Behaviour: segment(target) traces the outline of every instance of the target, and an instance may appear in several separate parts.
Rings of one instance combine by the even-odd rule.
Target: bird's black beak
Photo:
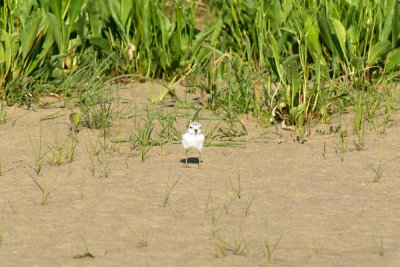
[[[195,129],[194,132],[197,133],[198,131],[198,129]]]

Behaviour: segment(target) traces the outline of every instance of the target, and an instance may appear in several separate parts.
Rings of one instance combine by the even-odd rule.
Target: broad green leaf
[[[168,53],[163,49],[160,51],[159,58],[160,56],[159,61],[159,63],[163,70],[165,71],[170,65],[170,61]]]
[[[45,38],[43,43],[41,47],[40,53],[36,56],[34,60],[32,60],[24,72],[24,75],[28,75],[33,72],[36,68],[38,66],[41,64],[48,54],[48,52],[51,48],[53,46],[54,40],[51,29],[51,25],[49,21],[48,21],[46,26],[41,34],[45,35]]]
[[[71,28],[74,23],[75,23],[76,19],[80,13],[83,5],[85,1],[81,0],[71,0],[69,1],[68,12],[68,17],[70,25]]]
[[[396,68],[398,66],[400,66],[400,48],[394,50],[390,55],[388,60],[387,61],[385,69],[386,72],[389,72]]]
[[[393,13],[392,31],[392,48],[395,48],[396,44],[400,37],[399,34],[400,36],[400,3],[397,1],[395,1],[394,14]]]
[[[0,67],[5,66],[2,64],[5,64],[5,54],[3,46],[1,42],[0,43]]]
[[[168,43],[169,43],[170,36],[171,30],[170,32],[171,27],[171,23],[167,16],[159,9],[157,9],[158,21],[159,26],[161,30],[161,44],[164,49],[166,49]]]
[[[51,25],[53,36],[58,47],[60,53],[63,54],[65,53],[65,49],[63,37],[62,28],[59,23],[56,16],[54,14],[50,13],[48,13],[48,15]]]
[[[0,30],[0,41],[3,41],[4,43],[4,57],[3,57],[5,64],[5,76],[6,76],[11,68],[12,60],[12,54],[13,56],[12,48],[12,44],[11,39],[8,33],[5,31],[1,29]]]
[[[14,64],[14,60],[15,61],[20,50],[20,46],[19,33],[13,33],[9,35],[10,46],[11,50],[11,64]]]
[[[87,21],[85,16],[79,16],[77,20],[74,24],[70,29],[70,31],[73,31],[72,30],[76,32],[80,38],[82,42],[82,44],[83,46],[85,42],[88,37],[87,30]],[[69,34],[71,37],[71,33]],[[84,49],[83,47],[82,49]]]
[[[20,5],[15,6],[15,8],[21,7],[22,11],[22,14],[20,14],[24,17],[28,17],[31,16],[31,10],[35,9],[35,8],[38,4],[36,0],[23,0],[25,1],[20,1]],[[15,10],[14,8],[13,12],[13,14]],[[14,2],[16,2],[15,0]]]
[[[328,21],[325,16],[326,15],[321,12],[320,12],[318,21],[319,29],[320,27],[321,38],[324,43],[328,48],[331,52],[335,52],[333,50],[333,43],[331,35],[331,29]]]
[[[279,26],[285,22],[285,18],[283,13],[282,6],[280,0],[274,0],[272,4],[272,8],[269,10],[273,12],[270,14],[272,21],[273,22],[274,22],[275,29],[278,29]]]
[[[280,65],[280,51],[279,51],[277,43],[273,35],[272,34],[268,34],[268,39],[270,47],[272,50],[273,57],[274,61],[274,65],[271,65],[272,68],[275,64],[275,70],[276,74],[279,78],[282,83],[285,84],[285,80],[282,74],[281,68]]]
[[[215,47],[217,44],[218,38],[220,34],[222,27],[222,21],[221,17],[219,17],[216,24],[215,23],[215,28],[212,35],[211,40],[211,46]]]
[[[370,51],[368,60],[368,64],[371,65],[373,65],[378,62],[381,57],[385,55],[390,50],[391,44],[389,41],[382,41],[377,43],[370,49]]]
[[[0,92],[2,89],[2,87],[5,81],[8,71],[7,67],[5,63],[5,53],[4,48],[1,42],[0,43]]]
[[[383,27],[382,32],[379,37],[380,42],[381,41],[387,41],[392,30],[393,17],[395,8],[395,3],[399,0],[387,0],[385,1],[384,18],[384,23]],[[398,17],[397,18],[398,21],[400,18]]]
[[[69,3],[68,10],[69,28],[68,32],[71,33],[73,28],[76,23],[77,18],[81,11],[83,5],[85,1],[81,0],[70,0]]]
[[[360,0],[346,0],[347,3],[351,5],[355,6]]]
[[[287,73],[288,79],[291,85],[292,90],[291,95],[290,103],[290,107],[294,107],[296,105],[295,102],[296,97],[298,96],[301,91],[302,84],[302,80],[301,75],[299,68],[295,65],[293,65],[293,64],[289,66]]]
[[[131,14],[133,6],[134,1],[132,0],[121,0],[120,10],[120,14],[121,22],[124,26],[127,26],[127,22]]]
[[[357,53],[358,39],[356,26],[355,25],[351,25],[347,31],[346,35],[347,37],[347,46],[349,53],[350,57],[353,56],[355,56]]]
[[[204,62],[204,61],[210,57],[210,52],[211,50],[214,54],[214,51],[218,51],[217,49],[210,47],[206,44],[204,44],[198,51],[195,55],[191,57],[195,59],[191,59],[187,60],[185,56],[182,57],[186,60],[181,60],[181,65],[182,63],[185,64],[180,66],[184,67],[186,64],[186,66],[192,62],[194,61],[195,63],[199,65]],[[218,52],[215,53],[218,54]]]
[[[341,47],[337,47],[338,50],[347,62],[346,42],[346,32],[345,28],[342,23],[338,20],[334,18],[331,18],[331,22],[336,36],[338,39],[340,46]]]
[[[305,110],[306,106],[306,104],[302,103],[304,104],[301,104],[297,106],[291,108],[289,114],[290,112],[291,117],[295,119],[296,118]]]
[[[321,56],[322,52],[321,45],[319,39],[320,34],[319,29],[315,24],[310,17],[307,17],[306,20],[305,26],[308,31],[307,32],[306,37],[308,49],[309,49],[314,60],[315,61],[323,59]],[[320,63],[325,64],[324,60]]]
[[[299,54],[294,54],[296,55],[292,55],[288,57],[282,62],[282,66],[285,66],[294,62],[298,61],[300,57]]]
[[[99,10],[89,9],[88,12],[90,25],[87,26],[90,28],[90,29],[93,36],[90,37],[101,37],[102,35],[102,31],[104,26],[104,22],[101,18],[97,11]]]
[[[246,33],[244,36],[246,44],[244,53],[245,52],[247,56],[247,60],[251,61],[252,59],[252,54],[253,50],[250,39]],[[259,45],[259,53],[261,57],[263,56],[262,50],[263,48],[262,44],[260,47]],[[261,58],[260,59],[260,66],[264,66],[264,62],[263,58]],[[215,34],[215,31],[214,32]]]
[[[284,0],[282,1],[283,15],[285,22],[287,18],[292,10],[293,6],[292,0]]]
[[[37,35],[41,19],[40,17],[35,17],[37,18],[34,18],[25,26],[21,32],[20,38],[21,40],[21,46],[23,61],[27,57],[31,50],[35,40],[37,37]]]
[[[109,44],[108,40],[102,37],[92,37],[94,38],[89,38],[89,42],[94,45],[102,49],[102,52],[107,53],[105,54],[110,55],[112,52],[111,48]]]
[[[175,13],[176,25],[178,34],[180,34],[181,33],[184,26],[185,20],[183,13],[181,8],[177,7],[176,6]]]
[[[194,57],[200,48],[202,44],[209,35],[214,31],[215,27],[216,26],[213,26],[206,30],[201,31],[199,34],[197,34],[195,39],[192,45],[192,54]]]
[[[169,46],[171,54],[172,54],[172,61],[175,61],[179,59],[181,55],[182,51],[180,44],[181,44],[180,40],[179,39],[179,35],[176,31],[174,32],[173,32]]]
[[[52,12],[56,18],[57,22],[61,24],[63,20],[62,7],[62,1],[60,0],[50,0],[49,3],[50,8]]]
[[[150,19],[151,17],[151,13],[149,1],[144,1],[142,8],[142,21],[141,30],[142,40],[142,44],[147,47],[149,46],[150,38],[150,33],[151,23]]]
[[[285,46],[287,42],[287,37],[289,36],[285,33],[281,35],[277,41],[278,51],[283,51],[285,50]]]
[[[125,31],[125,27],[123,22],[121,18],[121,5],[120,1],[109,1],[109,10],[113,19],[113,20],[117,26],[119,31],[125,36],[126,35]]]

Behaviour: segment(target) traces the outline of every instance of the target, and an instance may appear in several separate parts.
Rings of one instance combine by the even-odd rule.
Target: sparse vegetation
[[[343,126],[342,122],[340,122],[339,127],[339,140],[337,144],[336,151],[339,155],[340,158],[343,163],[344,160],[344,154],[347,150],[347,132],[344,128],[343,130]]]
[[[331,114],[340,109],[353,105],[350,96],[353,92],[373,94],[379,91],[387,91],[390,83],[400,76],[399,20],[395,18],[399,7],[398,1],[387,0],[383,5],[373,1],[358,4],[354,2],[313,2],[307,3],[291,0],[266,2],[251,0],[237,2],[231,1],[210,1],[206,10],[201,9],[201,5],[191,1],[141,1],[135,2],[81,1],[47,2],[29,0],[26,6],[17,1],[7,1],[1,11],[2,38],[1,47],[4,63],[0,70],[0,86],[3,100],[9,104],[17,102],[29,105],[38,100],[38,95],[49,92],[60,93],[79,98],[78,106],[81,110],[82,122],[93,129],[109,127],[112,113],[112,101],[98,93],[106,87],[104,82],[111,74],[129,77],[163,78],[170,81],[185,79],[191,90],[199,90],[207,95],[207,108],[216,112],[225,111],[227,118],[244,113],[250,113],[264,123],[284,120],[287,125],[294,125],[300,139],[304,138],[311,120],[316,119],[326,122]],[[210,19],[199,26],[196,19],[199,15]],[[357,147],[363,147],[362,140],[358,139]],[[362,128],[354,128],[362,135]]]
[[[271,261],[274,252],[278,247],[280,240],[281,242],[282,234],[272,246],[271,245],[269,241],[270,240],[265,239],[264,241],[263,248],[263,254],[265,258],[266,262],[267,263]]]
[[[219,236],[218,235],[214,236],[214,237],[217,242],[215,247],[215,251],[214,255],[216,258],[223,257],[227,256],[229,251],[230,252],[234,255],[241,256],[246,256],[248,253],[248,245],[246,240],[241,230],[240,229],[239,233],[235,233],[233,236],[232,240],[225,240]]]
[[[0,157],[0,176],[3,176],[4,174],[4,165],[1,155]]]
[[[31,135],[30,138],[31,145],[33,150],[34,158],[33,168],[36,174],[40,176],[42,173],[42,169],[44,161],[44,159],[47,153],[42,150],[42,127],[40,126],[39,140],[38,141],[37,146],[33,144],[35,144],[35,143],[32,139]]]
[[[383,237],[381,236],[380,235],[379,242],[374,241],[376,242],[376,246],[378,250],[379,256],[383,257],[385,254],[385,252],[383,244]]]
[[[89,148],[87,145],[87,150],[90,158],[91,166],[90,168],[93,176],[96,176],[102,178],[108,178],[111,170],[110,164],[111,158],[111,152],[109,149],[109,144],[105,136],[101,137],[102,136],[98,135],[93,142],[89,136]]]
[[[83,238],[84,248],[71,254],[71,259],[95,258],[99,266],[112,259],[121,265],[138,260],[138,265],[161,265],[176,265],[178,259],[186,265],[232,265],[238,259],[237,265],[305,265],[318,256],[317,266],[346,265],[346,260],[363,260],[364,253],[379,252],[372,265],[392,265],[391,241],[376,237],[374,250],[372,241],[368,250],[355,258],[349,246],[365,241],[359,231],[365,231],[371,222],[390,226],[398,222],[395,212],[398,153],[397,131],[400,102],[400,0],[365,1],[227,0],[112,0],[6,0],[0,6],[0,193],[8,203],[1,201],[0,246],[7,246],[16,238],[5,250],[4,265],[19,265],[11,261],[25,256],[34,264],[37,256],[42,265],[55,265],[53,255],[76,248],[74,235],[81,232],[90,237],[92,252]],[[204,168],[183,168],[181,138],[185,125],[194,120],[201,121],[205,135]],[[272,226],[275,232],[289,227],[284,239],[276,233],[266,238],[262,235],[264,225]],[[374,144],[382,141],[388,151],[376,158]],[[54,224],[47,239],[40,231]],[[132,235],[122,226],[116,216],[121,216]],[[348,229],[348,222],[356,217],[357,224]],[[33,228],[32,240],[22,240]],[[342,244],[344,237],[346,247],[332,254]],[[48,246],[54,246],[48,253],[40,254]],[[159,255],[148,257],[156,248]],[[175,193],[179,193],[179,201],[173,201]],[[393,234],[388,226],[385,235]],[[166,261],[163,253],[171,253]],[[330,212],[318,212],[321,207]],[[309,232],[315,236],[303,238]]]
[[[372,169],[375,175],[374,176],[373,182],[379,182],[379,181],[382,177],[383,168],[383,164],[382,160],[380,161],[379,162],[376,167]]]
[[[133,149],[138,151],[142,162],[144,162],[145,158],[147,154],[155,143],[152,137],[152,134],[154,127],[155,114],[149,111],[147,115],[144,119],[144,121],[140,119],[135,122],[135,128],[130,137],[130,142]]]
[[[50,192],[46,189],[40,184],[39,183],[30,173],[29,175],[37,187],[40,191],[41,193],[40,204],[43,206],[48,204],[49,196],[50,196]]]
[[[178,183],[182,177],[182,173],[180,174],[176,180],[172,185],[171,187],[170,183],[171,175],[171,171],[169,171],[169,173],[166,187],[164,196],[163,205],[161,206],[165,207],[169,206],[169,204],[171,193]]]
[[[245,216],[249,215],[251,207],[253,203],[254,199],[254,197],[252,197],[248,202],[248,203],[245,208],[243,214],[243,216]]]
[[[77,147],[77,142],[75,138],[72,134],[69,134],[67,138],[67,140],[65,158],[68,163],[72,163],[74,159],[75,155],[76,145]]]
[[[237,179],[236,184],[234,184],[231,178],[229,178],[231,190],[234,199],[240,199],[242,195],[241,178],[240,173],[238,168],[237,171]]]
[[[354,142],[356,147],[356,149],[360,151],[365,149],[365,134],[364,109],[364,101],[363,96],[359,97],[356,97],[354,108],[353,132],[356,136],[356,141]]]
[[[148,233],[146,232],[142,233],[138,233],[132,229],[131,228],[125,220],[124,222],[125,224],[129,230],[135,237],[137,240],[137,247],[142,248],[147,247],[149,245],[148,240]]]
[[[59,128],[58,123],[56,127],[52,132],[53,138],[52,142],[48,144],[49,151],[49,155],[48,164],[58,166],[67,163],[71,163],[74,159],[75,151],[77,143],[75,138],[71,132],[64,141],[62,137],[59,132]]]

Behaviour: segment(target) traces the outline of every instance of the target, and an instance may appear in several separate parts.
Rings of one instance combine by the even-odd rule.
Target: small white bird
[[[191,149],[195,149],[199,152],[198,165],[200,168],[201,158],[201,152],[204,144],[205,138],[203,134],[201,132],[201,124],[197,122],[191,122],[188,127],[187,131],[182,137],[182,144],[185,150],[186,155],[185,162],[185,166],[187,167],[188,150]]]

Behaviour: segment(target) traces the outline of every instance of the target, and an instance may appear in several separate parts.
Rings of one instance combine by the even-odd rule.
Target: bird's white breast
[[[182,144],[185,149],[196,149],[199,151],[201,151],[204,143],[205,138],[203,134],[192,135],[188,133],[185,133],[182,138]]]

